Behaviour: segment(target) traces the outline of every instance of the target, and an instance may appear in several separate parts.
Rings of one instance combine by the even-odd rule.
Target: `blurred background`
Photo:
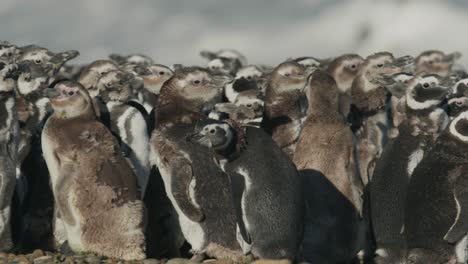
[[[82,0],[78,1],[48,0],[23,1],[19,0],[0,0],[0,26],[1,38],[18,45],[37,44],[48,48],[53,51],[76,49],[81,52],[81,56],[73,61],[85,63],[100,58],[106,58],[109,53],[141,53],[149,55],[158,63],[168,64],[181,63],[189,65],[206,63],[198,54],[202,49],[213,50],[224,48],[234,48],[245,54],[251,63],[276,64],[289,57],[304,56],[328,57],[347,52],[356,52],[364,56],[377,51],[387,50],[399,55],[415,55],[426,49],[439,49],[446,52],[459,51],[465,54],[461,61],[463,65],[468,65],[468,34],[466,30],[468,23],[468,0],[416,1],[404,0],[303,0],[294,2],[283,0],[240,0],[232,1],[210,0],[174,0],[170,1],[146,0]]]

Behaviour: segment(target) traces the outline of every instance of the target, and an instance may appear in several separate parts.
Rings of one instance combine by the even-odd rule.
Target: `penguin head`
[[[267,93],[271,92],[276,93],[281,93],[297,91],[302,91],[306,84],[307,79],[311,72],[309,69],[293,61],[288,61],[282,63],[275,68],[271,74],[268,85],[267,89]]]
[[[15,62],[16,58],[15,59],[16,51],[17,47],[15,45],[11,44],[8,42],[2,41],[4,42],[0,42],[0,61],[6,63],[11,63]]]
[[[366,75],[367,79],[371,80],[375,77],[381,75],[392,75],[397,73],[406,71],[414,62],[414,59],[410,56],[404,56],[399,58],[395,58],[392,53],[386,52],[380,52],[368,56],[362,65],[359,73]]]
[[[118,54],[112,54],[108,56],[110,57],[109,58],[118,64],[122,65],[127,63],[140,65],[144,66],[148,66],[153,64],[154,63],[153,59],[145,55],[141,54],[131,54],[126,56]]]
[[[36,63],[32,61],[23,61],[18,64],[20,69],[17,84],[18,92],[23,95],[30,95],[35,94],[41,91],[46,88],[49,81],[50,74],[50,68]]]
[[[254,98],[245,96],[237,96],[235,104],[237,108],[235,116],[235,121],[242,124],[246,125],[250,124],[254,125],[258,125],[262,120],[264,112],[264,101],[258,98]]]
[[[336,58],[330,62],[327,68],[327,72],[334,78],[341,92],[347,92],[351,87],[352,83],[364,61],[362,57],[356,54],[345,54]]]
[[[462,142],[464,143],[468,143],[468,110],[464,110],[466,111],[462,111],[457,115],[456,115],[449,125],[449,132],[451,136],[457,140]]]
[[[450,94],[451,97],[459,97],[468,96],[468,78],[465,78],[460,80],[452,87]]]
[[[61,81],[56,84],[52,87],[47,88],[43,93],[50,99],[51,105],[54,111],[54,115],[59,118],[66,119],[78,116],[85,114],[96,115],[96,112],[94,110],[92,101],[86,89],[79,83],[66,80],[67,81]]]
[[[39,65],[47,63],[55,54],[48,50],[48,49],[35,45],[27,45],[29,46],[20,47],[17,52],[17,61],[25,61],[27,60]]]
[[[235,138],[235,132],[229,124],[213,120],[212,120],[208,122],[204,122],[204,124],[197,124],[193,135],[191,135],[190,140],[197,143],[207,147],[212,148],[216,151],[221,151],[225,150],[230,146],[231,146]]]
[[[242,65],[238,59],[234,59],[228,58],[218,57],[208,62],[207,67],[207,69],[214,73],[218,73],[227,74],[234,76],[236,72],[240,69]]]
[[[126,102],[130,100],[133,94],[132,88],[131,86],[132,82],[135,77],[130,73],[125,72],[120,70],[114,70],[106,73],[100,77],[97,83],[97,87],[100,95],[102,99],[106,102],[112,101],[119,102]]]
[[[164,84],[166,82],[170,79],[171,79],[174,74],[174,72],[168,67],[163,65],[157,64],[155,64],[148,67],[149,73],[150,74],[146,74],[138,75],[143,79],[144,87],[144,88],[154,94],[159,95],[161,88]]]
[[[422,52],[416,59],[415,62],[416,69],[416,73],[424,72],[430,74],[437,74],[443,76],[448,76],[452,67],[456,61],[462,56],[460,52],[455,52],[448,54],[442,52],[437,50],[430,50]]]
[[[247,64],[247,60],[244,55],[239,52],[239,51],[231,49],[223,49],[216,52],[205,50],[201,51],[200,54],[202,57],[210,61],[211,61],[217,58],[224,58],[233,60],[237,60],[241,63],[241,67],[242,66]]]
[[[445,84],[443,78],[437,75],[431,74],[427,75],[419,75],[409,82],[406,94],[406,101],[408,107],[414,110],[419,110],[428,109],[441,104],[444,100],[448,91],[450,86]]]
[[[161,90],[161,97],[165,94],[173,94],[190,101],[206,103],[209,102],[220,101],[221,99],[223,88],[228,82],[232,81],[232,77],[222,74],[214,74],[205,69],[198,67],[182,67],[175,70],[173,77],[164,84]]]
[[[316,69],[321,67],[322,65],[320,64],[322,64],[320,60],[314,57],[309,57],[299,57],[292,60],[302,65],[305,67],[309,67],[314,68]]]
[[[447,112],[450,117],[454,117],[458,116],[461,112],[468,110],[468,97],[459,97],[457,98],[453,98],[448,100],[447,105]]]
[[[338,103],[339,91],[336,83],[333,77],[324,71],[318,70],[311,75],[308,80],[307,87],[307,93],[306,93],[309,104],[308,103],[309,107],[314,107],[320,105],[326,104],[330,106],[337,107]],[[338,108],[335,109],[338,110]]]
[[[88,91],[92,97],[98,96],[98,90],[96,84],[100,77],[106,73],[113,70],[118,70],[117,65],[113,61],[109,60],[96,60],[84,68],[80,75],[79,81]]]
[[[254,65],[248,65],[243,67],[238,70],[235,76],[235,79],[241,79],[241,78],[249,80],[253,80],[263,75],[263,73],[260,68]]]

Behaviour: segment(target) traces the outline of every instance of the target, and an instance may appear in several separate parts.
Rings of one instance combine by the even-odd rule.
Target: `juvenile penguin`
[[[468,112],[464,111],[454,118],[439,137],[434,145],[427,153],[414,171],[410,182],[406,201],[405,218],[405,231],[408,248],[408,256],[407,263],[466,263],[467,232],[468,228],[466,208],[468,201],[466,191],[468,181],[465,172],[468,165],[467,145],[468,141]]]
[[[327,71],[335,80],[340,91],[340,96],[339,100],[340,104],[340,112],[343,116],[347,117],[349,113],[351,102],[351,88],[353,81],[357,74],[361,65],[364,61],[362,57],[356,54],[345,54],[336,58],[329,63],[327,67]]]
[[[321,263],[348,263],[355,258],[358,252],[362,247],[363,226],[361,222],[363,185],[359,176],[354,153],[354,140],[352,131],[346,123],[344,118],[339,112],[339,90],[335,81],[330,75],[322,71],[316,71],[310,77],[306,88],[309,108],[306,120],[300,134],[294,154],[293,160],[302,175],[305,198],[307,205],[303,249],[306,260]]]
[[[121,141],[121,147],[125,155],[130,161],[136,175],[141,198],[144,195],[149,178],[150,169],[149,156],[149,138],[147,130],[146,120],[139,110],[127,104],[132,96],[131,82],[134,77],[132,74],[118,70],[114,70],[106,73],[98,80],[97,85],[99,96],[105,101],[110,117],[110,128],[113,133],[118,136]]]
[[[106,127],[98,121],[93,106],[92,100],[87,91],[81,84],[68,81],[64,81],[47,90],[54,112],[47,122],[42,134],[42,147],[49,171],[58,214],[63,225],[54,227],[64,229],[69,247],[76,252],[92,252],[109,257],[127,260],[140,260],[145,258],[145,244],[143,230],[143,222],[144,206],[139,199],[136,178],[132,170],[121,153],[117,141]]]
[[[16,84],[14,80],[6,78],[9,72],[13,70],[17,66],[13,64],[9,64],[0,71],[0,165],[0,252],[5,252],[11,250],[13,246],[11,227],[11,219],[12,199],[16,178],[17,154],[19,136],[18,119],[15,100],[15,88]]]
[[[143,66],[148,66],[154,64],[154,63],[153,59],[145,55],[141,54],[136,54],[124,55],[116,54],[112,54],[108,57],[112,60],[121,65],[124,64],[128,63],[133,64],[137,64]]]
[[[213,151],[206,147],[189,141],[188,138],[193,131],[197,121],[201,122],[207,118],[203,113],[204,106],[207,102],[213,104],[219,102],[223,86],[230,80],[222,76],[213,75],[204,69],[195,67],[185,67],[176,70],[174,76],[162,87],[156,114],[157,118],[156,128],[152,135],[151,142],[152,159],[159,169],[164,182],[166,192],[177,212],[182,232],[192,248],[192,253],[199,255],[205,254],[217,258],[229,258],[238,260],[243,257],[241,248],[236,238],[236,220],[234,208],[231,199],[231,190],[228,177],[215,162],[215,155]]]
[[[418,75],[409,81],[406,96],[405,119],[398,127],[399,132],[397,137],[390,140],[384,149],[382,155],[376,164],[370,187],[371,216],[374,235],[377,247],[375,260],[378,264],[389,263],[399,263],[405,260],[404,215],[407,188],[414,169],[423,158],[426,151],[433,146],[436,139],[447,124],[447,116],[442,107],[442,103],[449,88],[442,85],[443,79],[436,75]]]
[[[237,236],[245,254],[251,252],[255,257],[266,259],[284,259],[295,260],[302,240],[304,203],[301,188],[301,181],[297,170],[291,161],[262,129],[251,127],[239,127],[235,129],[227,124],[215,121],[208,121],[197,125],[192,140],[215,150],[222,168],[229,176],[231,185],[234,204],[237,216]]]
[[[96,86],[97,82],[101,76],[110,71],[114,70],[118,70],[118,66],[114,62],[110,60],[96,60],[82,69],[78,82],[80,83],[88,90],[91,97],[96,97],[98,94],[98,90]]]
[[[273,139],[288,156],[292,158],[307,109],[305,95],[303,92],[309,73],[305,67],[295,62],[288,62],[280,63],[272,73],[268,82],[265,100],[265,115],[262,126],[271,135]]]
[[[389,123],[387,109],[387,101],[390,95],[389,91],[383,86],[372,81],[382,75],[391,75],[405,70],[413,61],[411,57],[407,56],[395,59],[391,53],[385,52],[380,52],[375,54],[368,56],[362,65],[352,85],[351,92],[352,102],[350,114],[348,118],[356,135],[357,141],[357,149],[360,174],[363,182],[366,186],[372,175],[376,160],[380,157],[383,148],[388,138]]]
[[[454,63],[462,56],[460,52],[455,52],[448,54],[442,52],[437,50],[429,50],[421,53],[415,60],[415,70],[416,74],[423,72],[427,74],[436,74],[444,77],[448,77],[451,73]]]
[[[223,118],[218,118],[224,114],[226,114],[228,119],[231,119],[238,123],[242,125],[247,125],[251,126],[260,127],[263,119],[264,107],[264,101],[255,97],[241,96],[237,98],[236,103],[221,103],[215,105],[214,110],[209,116],[214,119],[223,120]],[[216,116],[212,116],[213,113]]]

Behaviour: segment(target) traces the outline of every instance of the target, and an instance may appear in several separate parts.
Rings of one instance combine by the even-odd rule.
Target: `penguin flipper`
[[[172,194],[183,213],[190,219],[195,222],[200,222],[204,220],[204,215],[202,211],[198,208],[194,202],[190,197],[190,185],[193,180],[193,173],[192,168],[190,164],[185,158],[180,157],[175,159],[172,163],[171,176],[171,180]]]
[[[230,174],[232,199],[235,210],[238,226],[243,239],[246,243],[251,244],[251,240],[250,236],[247,231],[246,226],[243,220],[242,202],[242,198],[245,187],[245,181],[242,175],[235,173]]]
[[[454,187],[454,198],[456,202],[457,208],[457,213],[456,218],[453,224],[445,236],[444,239],[450,243],[456,243],[462,239],[463,237],[467,235],[468,231],[468,177],[464,179],[463,178],[464,175],[461,175],[459,179],[455,182]]]

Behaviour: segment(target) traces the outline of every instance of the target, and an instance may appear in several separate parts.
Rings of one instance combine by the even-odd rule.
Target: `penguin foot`
[[[60,245],[59,252],[63,255],[67,256],[71,256],[75,255],[75,254],[71,248],[68,243],[68,241],[65,241],[64,243]]]
[[[206,255],[203,253],[194,253],[194,254],[190,260],[196,262],[201,262],[206,259]]]

